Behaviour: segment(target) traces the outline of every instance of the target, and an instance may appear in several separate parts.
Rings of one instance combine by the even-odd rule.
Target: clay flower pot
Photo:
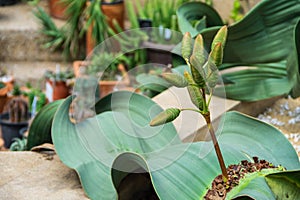
[[[103,2],[101,3],[101,7],[103,14],[107,17],[108,25],[115,31],[116,31],[114,27],[112,22],[114,18],[117,21],[121,28],[124,28],[124,21],[125,9],[124,2],[125,1],[121,0],[120,1],[112,3],[107,3]],[[96,45],[94,40],[92,37],[92,26],[90,26],[87,31],[86,36],[86,53],[87,55],[92,52]],[[90,2],[87,2],[87,6],[88,6]]]
[[[49,6],[50,14],[51,16],[59,19],[63,19],[63,20],[67,19],[66,12],[65,14],[66,6],[60,2],[62,1],[60,0],[49,0]]]
[[[61,99],[68,97],[70,94],[70,89],[67,85],[66,81],[53,81],[49,79],[48,79],[46,84],[48,84],[48,86],[46,86],[48,90],[47,92],[51,93],[52,91],[52,97],[51,99],[51,94],[48,94],[48,99],[50,102]]]
[[[13,81],[12,81],[5,83],[6,86],[0,89],[0,113],[2,113],[5,105],[10,99],[11,98],[7,95],[9,91],[11,91],[13,87]]]
[[[113,21],[114,18],[123,29],[124,27],[124,12],[125,14],[124,1],[122,0],[119,1],[114,3],[108,3],[102,2],[101,6],[103,13],[107,16],[108,20],[108,25],[114,29],[112,21]]]

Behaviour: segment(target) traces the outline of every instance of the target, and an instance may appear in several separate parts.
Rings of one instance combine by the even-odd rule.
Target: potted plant
[[[59,19],[63,19],[63,20],[67,19],[66,12],[67,7],[65,3],[64,4],[64,0],[48,0],[49,4],[49,11],[51,16]]]
[[[13,138],[12,141],[13,141],[9,149],[11,151],[23,151],[27,150],[26,147],[27,143],[28,131],[28,127],[23,127],[25,128],[20,129],[19,133],[20,135],[20,139],[19,137],[17,138]]]
[[[46,71],[44,75],[46,79],[46,96],[49,102],[50,102],[64,98],[65,98],[70,95],[70,88],[67,83],[67,80],[72,78],[74,76],[72,71],[69,70],[63,71],[62,72],[58,66],[56,72],[50,71]]]
[[[0,115],[0,123],[2,132],[2,136],[5,142],[5,147],[8,148],[10,147],[13,138],[20,138],[20,133],[19,135],[20,129],[21,129],[28,126],[28,122],[30,118],[31,117],[29,112],[28,111],[28,102],[21,96],[21,92],[18,86],[16,85],[13,90],[11,99],[6,103],[5,108],[5,112]]]
[[[148,40],[142,41],[142,47],[147,49],[147,57],[148,61],[153,63],[170,64],[172,63],[172,54],[169,52],[180,42],[181,36],[178,32],[178,28],[176,12],[177,8],[182,4],[190,0],[180,0],[170,1],[166,0],[160,1],[155,0],[153,1],[146,1],[144,6],[142,8],[140,1],[127,1],[126,3],[128,16],[131,24],[131,28],[139,28],[150,27],[145,29],[148,35]],[[135,5],[137,9],[134,9],[134,5]]]
[[[123,30],[124,26],[124,13],[125,15],[124,0],[96,0],[94,1],[88,1],[87,4],[86,14],[87,18],[86,26],[87,30],[86,35],[86,54],[88,55],[93,50],[95,46],[103,41],[110,35],[108,30],[110,26],[115,32],[118,32],[114,24],[114,20]]]
[[[123,27],[124,21],[124,9],[123,0],[105,2],[101,0],[90,1],[88,0],[62,0],[63,4],[68,8],[65,11],[68,16],[66,24],[60,28],[55,25],[53,21],[42,8],[38,8],[34,13],[41,23],[42,24],[41,33],[47,36],[48,38],[44,44],[45,47],[54,50],[62,49],[64,54],[67,59],[73,58],[82,59],[99,43],[109,36],[108,29],[110,23],[115,19],[121,27]],[[104,7],[110,7],[102,10],[102,3]],[[109,14],[111,9],[115,14]]]
[[[125,66],[130,65],[130,59],[124,55],[120,55],[113,53],[108,53],[104,52],[97,54],[93,54],[89,61],[74,61],[73,64],[74,73],[77,78],[85,74],[86,75],[92,76],[99,79],[100,97],[103,97],[115,90],[116,86],[121,87],[129,87],[130,82]]]
[[[29,91],[25,92],[24,95],[28,98],[29,110],[33,117],[35,114],[39,112],[42,107],[47,103],[47,99],[45,93],[39,89],[37,88],[31,88],[30,86]]]

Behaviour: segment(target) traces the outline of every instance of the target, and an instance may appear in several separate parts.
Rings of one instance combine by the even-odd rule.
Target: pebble
[[[289,102],[285,102],[280,105],[278,110],[270,108],[267,108],[264,113],[259,115],[257,118],[262,121],[273,125],[279,127],[286,125],[291,125],[295,126],[296,124],[300,123],[300,105],[293,109],[292,110],[288,103]],[[300,131],[299,133],[295,133],[285,134],[284,135],[291,143],[298,154],[300,160]],[[279,115],[284,117],[284,121],[281,121],[275,117],[270,117],[272,116],[270,115],[275,116],[277,115],[280,119]],[[292,97],[287,97],[290,98]],[[285,118],[288,117],[287,119]]]
[[[290,134],[284,134],[286,138],[290,140],[291,142],[292,140],[292,144],[295,149],[299,155],[300,151],[300,145],[294,144],[297,143],[300,141],[300,133],[292,133]]]
[[[280,106],[280,107],[285,110],[288,111],[290,109],[289,106],[288,102],[285,103]]]
[[[295,113],[298,114],[300,114],[300,107],[296,107],[295,109]]]
[[[272,118],[272,117],[268,115],[269,116],[265,116],[261,114],[258,116],[258,119],[267,123],[279,126],[281,126],[285,125],[285,123],[275,118]]]

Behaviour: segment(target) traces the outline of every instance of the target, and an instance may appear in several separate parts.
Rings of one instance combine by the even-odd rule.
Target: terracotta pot
[[[55,18],[62,19],[64,20],[68,18],[67,17],[65,13],[66,7],[65,5],[61,3],[61,0],[49,0],[49,5],[50,15]]]
[[[3,95],[5,96],[0,96],[0,113],[2,113],[5,105],[7,101],[8,100],[7,95]]]
[[[125,12],[124,1],[122,0],[121,1],[114,3],[102,3],[101,6],[102,11],[104,15],[106,15],[108,20],[108,24],[113,30],[117,32],[114,27],[112,22],[114,18],[115,19],[116,19],[122,29],[124,29],[124,16]],[[86,35],[86,55],[87,55],[92,52],[92,51],[96,45],[96,44],[93,38],[92,37],[92,26],[94,25],[91,25],[88,29]],[[87,4],[88,6],[90,2],[87,2]]]
[[[52,90],[52,99],[50,98],[51,94],[48,94],[48,99],[50,102],[53,101],[65,98],[69,96],[70,94],[70,89],[67,85],[65,81],[55,81],[47,80],[47,83],[50,85],[47,87],[51,87],[53,89],[49,91],[51,92]]]
[[[7,95],[9,91],[11,91],[13,88],[13,82],[8,82],[5,87],[0,89],[0,113],[2,113],[6,103],[10,100],[10,97],[7,96],[9,95]]]
[[[124,2],[123,0],[118,2],[112,3],[102,3],[101,7],[103,12],[108,18],[108,22],[109,26],[113,28],[116,31],[113,26],[113,24],[112,22],[114,18],[122,28],[123,30],[124,28],[124,15],[125,13]]]

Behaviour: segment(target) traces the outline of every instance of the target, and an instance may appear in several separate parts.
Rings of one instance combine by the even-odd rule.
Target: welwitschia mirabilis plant
[[[170,108],[157,115],[150,123],[151,126],[161,125],[172,121],[178,117],[181,111],[189,110],[200,113],[204,118],[207,124],[214,146],[222,172],[223,178],[226,183],[227,178],[228,178],[224,161],[211,121],[210,109],[209,108],[214,88],[216,87],[218,80],[218,67],[222,64],[223,56],[223,51],[227,36],[227,27],[223,26],[215,36],[210,48],[212,49],[207,58],[205,56],[205,50],[202,36],[200,34],[196,37],[193,47],[191,35],[188,31],[184,36],[182,42],[182,56],[190,68],[191,73],[187,71],[184,72],[184,77],[178,74],[168,73],[164,73],[162,76],[173,85],[177,87],[187,87],[191,101],[197,108]],[[206,96],[208,93],[208,99]]]

